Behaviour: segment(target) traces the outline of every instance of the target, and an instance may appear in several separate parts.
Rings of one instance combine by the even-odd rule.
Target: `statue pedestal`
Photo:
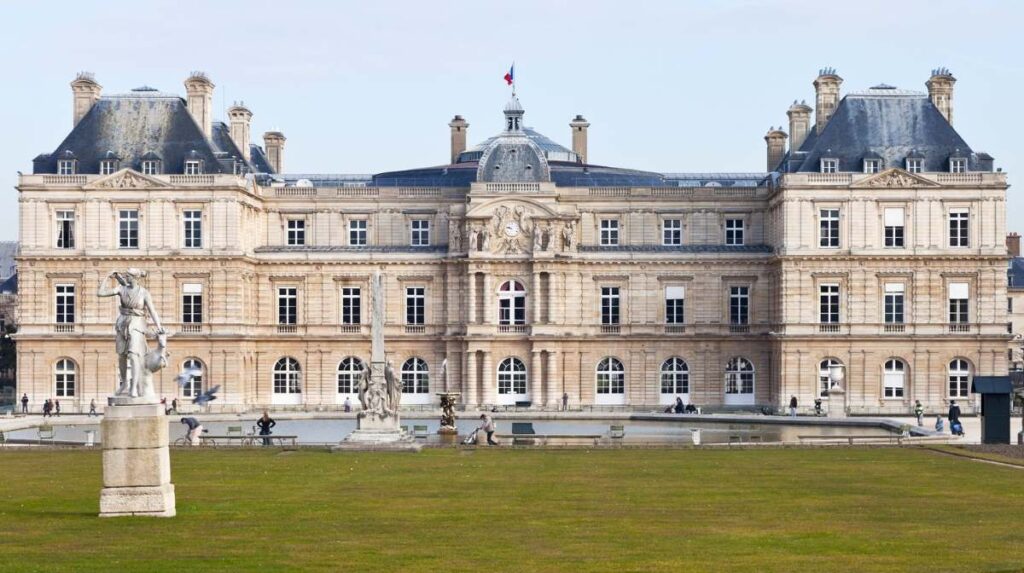
[[[391,416],[381,417],[360,412],[357,416],[357,429],[350,434],[339,444],[332,447],[332,451],[395,451],[418,452],[422,448],[422,444],[416,442],[413,437],[401,430],[398,416]]]
[[[173,517],[176,513],[175,504],[175,491],[171,479],[168,445],[168,422],[161,405],[149,399],[115,397],[110,400],[101,423],[102,443],[103,487],[100,498],[100,517],[139,516]]]
[[[828,410],[828,418],[846,418],[847,414],[845,404],[846,393],[839,385],[833,385],[828,392],[829,399]]]

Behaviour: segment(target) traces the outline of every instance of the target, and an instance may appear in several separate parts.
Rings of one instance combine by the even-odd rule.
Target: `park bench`
[[[228,436],[242,436],[243,434],[242,426],[238,425],[236,426],[228,426],[226,432]]]
[[[225,434],[221,435],[203,434],[201,437],[201,445],[215,447],[217,447],[217,442],[222,441],[229,444],[237,440],[240,446],[262,446],[265,439],[272,444],[276,444],[282,447],[288,446],[297,447],[297,435],[283,435],[273,434],[264,436],[251,434]]]
[[[854,445],[855,441],[886,441],[889,443],[895,443],[902,445],[903,436],[894,433],[886,435],[850,435],[838,436],[816,435],[799,435],[798,438],[801,442],[806,441],[845,441],[850,445]]]
[[[37,432],[38,443],[42,443],[44,441],[48,441],[52,444],[54,441],[55,436],[55,432],[53,426],[44,424],[38,427]]]
[[[760,443],[764,441],[761,435],[757,434],[751,434],[746,436],[733,434],[729,436],[728,443],[730,444],[737,443],[735,444],[758,442]],[[744,436],[746,439],[744,442]]]
[[[625,428],[624,430],[624,425],[610,425],[609,437],[613,439],[620,439],[624,438]]]
[[[413,425],[413,434],[415,438],[419,438],[426,439],[428,436],[428,425]]]

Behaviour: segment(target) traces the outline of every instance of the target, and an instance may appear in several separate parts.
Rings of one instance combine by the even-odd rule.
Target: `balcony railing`
[[[203,327],[202,323],[181,323],[180,333],[185,334],[198,334],[202,333]]]
[[[405,334],[424,334],[426,331],[426,325],[405,325]]]
[[[825,333],[832,334],[840,332],[840,324],[836,323],[823,323],[819,325],[819,333]]]
[[[522,324],[504,324],[502,325],[498,325],[498,332],[506,334],[525,334],[529,332],[529,328],[528,325]]]
[[[735,334],[746,334],[750,332],[750,324],[729,324],[729,332]]]
[[[883,325],[883,333],[904,333],[906,330],[906,325],[902,323],[887,323]]]
[[[339,326],[339,333],[353,333],[358,334],[361,330],[361,326],[358,324],[343,324]]]
[[[603,334],[619,334],[621,331],[621,325],[615,324],[601,324],[600,327],[600,332]]]
[[[971,333],[971,325],[968,323],[949,323],[948,328],[949,332],[954,333]]]
[[[75,323],[55,323],[53,326],[53,332],[58,333],[73,333],[75,330]]]
[[[665,334],[685,334],[686,330],[686,326],[681,324],[666,324],[665,327]]]
[[[277,327],[277,332],[280,334],[295,334],[299,331],[297,325],[293,324],[278,324]]]

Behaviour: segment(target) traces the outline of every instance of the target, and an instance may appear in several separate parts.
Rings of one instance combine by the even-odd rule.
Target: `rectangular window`
[[[725,220],[725,245],[738,246],[744,245],[744,219],[734,218]]]
[[[670,246],[682,245],[682,222],[678,219],[667,219],[663,221],[663,245]]]
[[[306,244],[306,228],[304,219],[289,219],[287,222],[287,245],[292,246],[302,246]]]
[[[601,325],[616,325],[620,324],[620,287],[601,287]]]
[[[884,234],[884,246],[887,248],[901,248],[905,247],[905,237],[904,220],[905,222],[904,208],[900,207],[886,207],[883,212]]]
[[[187,160],[184,165],[184,174],[189,175],[196,175],[201,174],[201,162],[197,160]]]
[[[411,220],[411,246],[430,246],[430,221],[423,219],[421,220]]]
[[[202,248],[202,210],[185,210],[183,213],[183,221],[184,227],[183,231],[184,241],[184,248]]]
[[[681,286],[671,286],[665,288],[665,310],[666,324],[675,325],[679,325],[684,324],[685,287]]]
[[[840,236],[839,232],[840,226],[839,213],[839,209],[821,209],[819,212],[819,222],[820,226],[819,241],[820,247],[825,248],[838,248],[840,245]]]
[[[133,249],[139,247],[139,212],[135,209],[121,209],[119,212],[119,248],[126,249]]]
[[[906,170],[910,173],[922,173],[922,159],[916,158],[912,159],[906,159]]]
[[[886,283],[884,286],[884,322],[888,324],[900,324],[904,323],[905,287],[904,283]]]
[[[749,324],[749,307],[750,303],[749,296],[749,287],[745,286],[730,286],[729,315],[730,324],[735,325],[744,325]]]
[[[969,210],[965,208],[949,209],[949,247],[969,247]]]
[[[363,246],[367,245],[367,220],[349,220],[349,246]]]
[[[964,158],[954,158],[950,160],[950,173],[965,173],[967,170],[967,160]]]
[[[838,284],[821,284],[819,290],[819,313],[820,323],[840,323],[840,299],[839,292],[840,288]]]
[[[278,287],[278,325],[293,325],[297,324],[297,287]]]
[[[880,172],[880,160],[876,159],[864,159],[864,173],[872,174]]]
[[[141,162],[141,172],[146,175],[155,175],[159,173],[158,161],[154,160],[146,160]]]
[[[954,324],[965,324],[969,322],[969,309],[968,305],[969,299],[969,287],[968,283],[951,283],[948,285],[949,301],[949,323]]]
[[[187,283],[182,285],[182,323],[187,324],[201,324],[203,321],[203,305],[202,284],[194,283]]]
[[[821,173],[836,173],[838,170],[838,160],[834,159],[821,159]]]
[[[902,363],[895,363],[900,365],[898,369],[887,367],[884,373],[884,398],[902,398],[904,395],[904,381],[905,371],[902,366]]]
[[[600,246],[619,246],[619,221],[616,219],[602,219],[600,222]]]
[[[57,163],[57,173],[60,175],[70,175],[75,174],[75,160],[59,160]]]
[[[74,231],[75,213],[73,210],[58,210],[55,214],[56,218],[57,234],[56,248],[61,249],[75,249],[75,235]]]
[[[71,284],[60,284],[55,285],[56,303],[55,307],[56,311],[55,322],[61,324],[73,324],[75,321],[75,285]]]
[[[361,323],[361,289],[357,287],[343,287],[341,290],[341,323],[345,325],[357,325]]]
[[[411,325],[421,325],[425,324],[425,287],[406,287],[406,324]]]
[[[111,174],[115,172],[116,162],[108,160],[100,161],[99,175],[107,175]]]

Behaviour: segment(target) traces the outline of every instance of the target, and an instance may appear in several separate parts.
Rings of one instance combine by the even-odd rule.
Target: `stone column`
[[[483,307],[481,310],[481,314],[483,318],[483,323],[490,325],[494,324],[496,322],[493,317],[493,309],[491,303],[491,294],[493,287],[493,277],[488,273],[484,273],[484,292],[481,298],[481,304]]]
[[[477,305],[476,282],[476,271],[471,271],[468,275],[469,279],[468,292],[467,320],[465,321],[469,324],[476,324],[478,315]]]
[[[465,402],[466,406],[475,406],[478,404],[477,383],[477,364],[476,351],[471,351],[466,352],[466,367],[463,377],[464,385],[463,390],[465,397]]]
[[[545,406],[553,403],[560,404],[561,394],[560,389],[561,385],[558,383],[557,368],[559,356],[557,352],[549,350],[547,353],[547,371],[544,383],[544,394],[543,398]]]
[[[100,499],[100,517],[131,516],[173,517],[176,513],[175,504],[175,491],[171,479],[168,445],[168,423],[160,404],[142,404],[138,405],[111,405],[106,408],[101,424],[102,442],[103,487]]]
[[[542,359],[540,350],[533,350],[531,357],[531,365],[528,380],[528,394],[531,401],[543,405],[544,395],[544,380],[542,370]]]
[[[532,278],[532,306],[532,315],[529,321],[533,324],[541,324],[541,301],[540,274],[538,271],[534,271]]]
[[[495,384],[493,380],[493,361],[491,351],[484,351],[483,356],[482,380],[480,381],[482,398],[481,403],[485,405],[493,405],[495,402]]]

